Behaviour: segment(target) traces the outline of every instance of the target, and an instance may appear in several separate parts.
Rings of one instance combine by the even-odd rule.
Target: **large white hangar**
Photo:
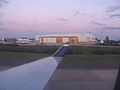
[[[38,41],[42,43],[63,43],[78,44],[84,43],[91,44],[95,44],[96,40],[95,36],[91,35],[93,34],[86,33],[82,34],[84,33],[80,33],[76,34],[56,34],[42,35],[38,35],[35,37],[36,41]]]

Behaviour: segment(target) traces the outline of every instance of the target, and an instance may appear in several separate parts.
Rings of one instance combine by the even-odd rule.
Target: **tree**
[[[109,45],[109,43],[110,41],[108,36],[106,36],[105,40],[105,44],[108,45]]]
[[[120,44],[120,39],[118,41]]]

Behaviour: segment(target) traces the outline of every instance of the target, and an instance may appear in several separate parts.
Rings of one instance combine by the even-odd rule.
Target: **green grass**
[[[97,46],[69,46],[69,48],[67,54],[72,55],[70,54],[75,55],[82,55],[80,54],[85,55],[98,55],[113,54],[119,54],[120,56],[120,47],[115,47],[111,46],[113,47],[107,46],[102,47],[104,46],[99,46],[95,45]],[[0,45],[0,51],[4,51],[8,52],[6,51],[13,52],[20,52],[35,53],[48,54],[52,54],[60,47],[58,46],[42,46],[44,45],[40,46],[22,46],[8,45]]]
[[[7,45],[0,45],[0,51],[4,51],[8,52],[6,51],[13,52],[22,52],[35,53],[47,54],[51,54],[55,52],[59,47],[57,46],[21,46]]]
[[[80,54],[85,55],[99,55],[112,54],[120,54],[120,47],[108,47],[94,46],[70,46],[68,52],[68,54],[78,55],[82,55]]]
[[[86,69],[118,69],[120,64],[120,55],[67,55],[61,63],[60,62],[59,68],[63,68],[61,69],[66,68],[79,68],[83,69],[81,68]]]
[[[65,56],[64,60],[69,61],[102,61],[100,60],[105,61],[120,61],[120,55],[68,55],[66,56]]]
[[[49,56],[51,55],[49,54],[45,54],[33,53],[29,53],[15,52],[6,52],[0,51],[0,59],[9,59],[13,60],[11,59],[18,60],[35,60]],[[64,60],[71,61],[80,61],[89,60],[90,61],[91,60],[93,61],[96,60],[94,61],[99,60],[120,60],[120,55],[66,55],[64,59]]]
[[[13,60],[11,59],[18,60],[35,60],[49,56],[51,56],[49,54],[45,54],[33,53],[26,53],[22,52],[24,53],[20,52],[22,53],[18,52],[2,52],[1,50],[0,55],[0,59],[8,59]]]
[[[120,55],[66,55],[62,62],[60,63],[60,67],[65,68],[107,68],[105,67],[110,68],[117,68],[120,62]],[[27,63],[32,62],[32,61],[40,59],[45,57],[50,56],[50,54],[46,54],[32,53],[22,53],[18,52],[20,53],[16,52],[4,52],[0,51],[0,65],[3,66],[16,66]]]

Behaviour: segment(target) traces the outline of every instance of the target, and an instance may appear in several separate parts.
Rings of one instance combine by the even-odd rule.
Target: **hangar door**
[[[63,43],[63,38],[61,37],[56,37],[56,42],[59,43]]]
[[[78,37],[74,37],[76,36],[72,37],[69,37],[69,42],[73,44],[78,43]]]

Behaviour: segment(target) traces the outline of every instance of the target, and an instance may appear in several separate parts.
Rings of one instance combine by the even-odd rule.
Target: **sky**
[[[115,40],[119,40],[120,38],[120,0],[0,0],[0,37],[34,37],[35,35],[44,34],[54,34],[73,33],[90,33],[94,35],[99,39],[105,39],[106,36],[109,36],[109,38]]]

